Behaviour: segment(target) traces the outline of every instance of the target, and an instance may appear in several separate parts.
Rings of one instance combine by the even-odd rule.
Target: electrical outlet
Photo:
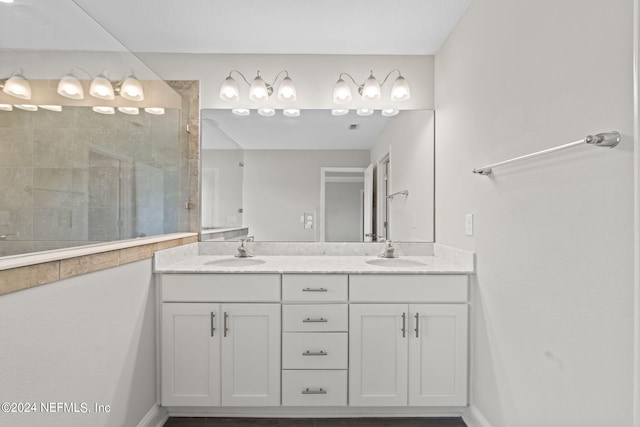
[[[473,219],[473,214],[466,214],[465,217],[465,235],[469,236],[473,236],[474,232]]]

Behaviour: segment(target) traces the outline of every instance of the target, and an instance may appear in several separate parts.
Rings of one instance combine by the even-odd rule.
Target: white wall
[[[392,120],[382,133],[371,151],[371,162],[375,165],[388,153],[390,153],[391,176],[390,181],[391,185],[390,194],[409,189],[409,196],[399,196],[389,201],[390,207],[389,219],[390,227],[390,235],[386,237],[398,241],[434,241],[434,112],[429,110],[421,111],[402,112]]]
[[[150,259],[29,289],[0,296],[0,402],[37,402],[38,413],[0,413],[0,425],[19,427],[26,426],[136,426],[156,402],[155,316],[155,294],[153,285]],[[66,413],[41,413],[39,402],[87,403],[91,414]],[[112,406],[110,412],[101,414],[93,412],[95,403]]]
[[[244,226],[249,228],[249,234],[254,235],[256,240],[265,241],[319,241],[317,222],[320,204],[320,189],[321,167],[366,167],[369,163],[369,151],[365,150],[246,150],[243,182]],[[300,217],[305,212],[313,212],[316,220],[313,229],[307,230],[300,221]]]
[[[630,426],[632,417],[633,276],[632,65],[632,1],[581,1],[475,0],[436,58],[436,187],[436,233],[438,242],[472,250],[477,252],[477,278],[472,285],[472,366],[471,401],[494,427],[565,427]],[[471,174],[474,167],[574,141],[588,134],[617,129],[624,135],[620,145],[612,150],[585,146],[495,170],[493,178]],[[475,237],[464,236],[464,213],[475,214]]]
[[[163,79],[200,80],[200,108],[233,108],[238,107],[251,108],[268,107],[277,109],[290,106],[303,109],[326,109],[337,108],[332,99],[333,88],[341,72],[348,72],[360,83],[364,82],[372,69],[380,82],[390,70],[399,69],[410,85],[412,97],[408,101],[398,102],[389,101],[390,88],[396,76],[395,72],[383,88],[382,100],[371,103],[365,103],[358,97],[355,86],[351,86],[354,99],[342,108],[372,108],[433,109],[433,56],[417,56],[395,55],[380,56],[370,55],[256,55],[240,54],[236,55],[212,54],[204,54],[138,53],[138,57]],[[298,99],[294,104],[281,103],[273,97],[263,104],[248,101],[248,86],[238,77],[234,76],[240,87],[241,100],[234,104],[221,101],[219,97],[220,86],[232,69],[241,71],[250,82],[255,76],[256,71],[260,70],[264,81],[271,83],[279,71],[286,69],[297,87]]]

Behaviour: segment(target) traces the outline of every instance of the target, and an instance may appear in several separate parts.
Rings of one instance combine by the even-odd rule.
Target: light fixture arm
[[[229,72],[228,78],[231,77],[232,77],[232,73],[234,73],[234,72],[239,75],[248,86],[252,85],[248,81],[244,75],[244,74],[237,70],[234,69]],[[259,70],[258,73],[259,75]]]
[[[380,85],[381,86],[382,86],[386,83],[388,79],[394,71],[398,73],[398,78],[402,78],[403,77],[401,73],[398,69],[393,69],[395,70],[392,70],[386,75],[384,79]]]
[[[339,74],[339,79],[343,79],[343,76],[345,76],[349,77],[354,84],[359,88],[361,88],[365,85],[364,84],[360,84],[356,82],[354,78],[348,73],[343,72]]]

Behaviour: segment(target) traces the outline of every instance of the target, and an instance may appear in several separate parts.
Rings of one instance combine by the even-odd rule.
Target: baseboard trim
[[[462,412],[462,416],[463,420],[468,427],[492,427],[488,420],[484,416],[475,406],[472,405],[465,408]]]
[[[303,406],[299,407],[208,407],[204,408],[186,407],[168,407],[170,417],[227,417],[268,418],[295,418],[302,417],[323,418],[396,417],[462,417],[465,407],[433,407],[429,408],[403,407],[320,407]]]
[[[154,405],[147,413],[139,423],[138,423],[137,427],[162,427],[169,417],[169,413],[167,409],[158,405]]]

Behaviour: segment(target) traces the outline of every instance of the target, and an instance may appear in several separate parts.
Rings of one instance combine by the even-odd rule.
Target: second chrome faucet
[[[246,246],[246,243],[249,242],[254,241],[254,236],[249,236],[245,239],[240,239],[240,245],[237,249],[237,254],[236,252],[235,257],[239,258],[243,258],[254,257],[254,255],[249,252]]]

